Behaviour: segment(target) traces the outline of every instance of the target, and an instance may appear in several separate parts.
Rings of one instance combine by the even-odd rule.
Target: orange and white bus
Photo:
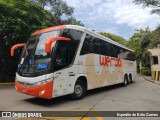
[[[15,84],[16,91],[29,95],[48,99],[70,94],[73,99],[81,99],[85,94],[87,90],[108,86],[121,83],[125,86],[132,82],[136,74],[136,64],[134,52],[128,48],[118,43],[95,32],[89,30],[83,27],[72,25],[63,25],[61,26],[51,27],[34,32],[29,39],[27,43],[18,44],[13,46],[11,49],[11,56],[15,55],[14,54],[14,50],[19,47],[24,47],[22,53],[20,62],[16,75]]]

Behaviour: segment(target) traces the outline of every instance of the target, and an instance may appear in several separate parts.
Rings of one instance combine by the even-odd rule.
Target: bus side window
[[[64,29],[60,35],[62,37],[66,37],[72,39],[69,41],[57,41],[57,48],[55,57],[54,70],[59,70],[68,66],[72,64],[74,60],[74,56],[76,55],[76,51],[77,51],[80,40],[82,36],[83,32],[77,30],[71,29]]]
[[[120,49],[118,46],[114,45],[114,57],[118,58],[119,57]]]
[[[100,45],[100,40],[95,37],[93,38],[94,44],[94,49],[93,53],[100,54],[101,54]]]
[[[114,50],[113,52],[114,49],[112,44],[111,43],[109,47],[110,55],[108,56],[114,57]]]
[[[66,42],[58,41],[58,47],[56,52],[55,61],[55,66],[66,66],[67,64],[67,55],[68,49],[66,45]]]
[[[100,41],[100,51],[101,55],[106,55],[107,51],[105,44],[105,41],[101,40]]]
[[[81,50],[80,55],[84,55],[90,53],[101,54],[102,55],[103,53],[102,48],[103,50],[102,45],[103,44],[105,43],[102,43],[102,39],[101,41],[100,39],[95,37],[88,34],[86,34],[86,36]]]
[[[87,33],[81,49],[80,55],[84,55],[89,53],[93,53],[94,51],[94,38],[88,34]]]
[[[110,43],[106,42],[105,42],[105,46],[106,52],[105,54],[106,56],[110,56]]]
[[[70,43],[68,40],[67,45],[67,52],[68,56],[67,54],[68,58],[67,57],[68,60],[68,65],[70,65],[73,61],[75,55],[79,44],[80,42],[80,40],[82,36],[83,32],[77,30],[71,29],[64,29],[63,33],[61,35],[62,37],[66,37],[71,39]]]

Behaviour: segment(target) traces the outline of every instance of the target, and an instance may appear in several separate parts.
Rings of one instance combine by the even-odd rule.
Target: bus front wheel
[[[83,81],[81,80],[77,80],[77,82],[75,84],[74,88],[74,92],[75,93],[71,94],[71,99],[77,100],[82,99],[85,95],[87,90]]]

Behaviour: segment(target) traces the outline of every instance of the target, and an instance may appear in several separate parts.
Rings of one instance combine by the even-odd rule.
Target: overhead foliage
[[[160,44],[160,27],[156,27],[158,28],[153,31],[150,31],[149,28],[137,30],[136,31],[129,40],[128,43],[128,47],[129,47],[135,51],[137,55],[137,61],[138,65],[137,63],[138,66],[141,61],[142,65],[142,66],[149,70],[150,67],[150,58],[148,53],[148,49],[152,49],[156,47],[157,47],[158,44]],[[149,72],[151,71],[147,71]]]
[[[53,26],[52,23],[56,23],[57,25],[62,24],[67,24],[78,25],[83,26],[85,25],[80,22],[82,21],[78,21],[72,16],[74,12],[74,8],[70,6],[67,5],[66,1],[60,0],[30,0],[33,2],[38,3],[43,7],[41,8],[46,8],[48,9],[48,13],[49,12],[52,14],[53,18],[52,17],[53,21],[51,23],[50,21],[50,26]]]
[[[39,3],[37,2],[39,2],[43,9],[51,0],[31,0],[30,1]]]
[[[62,21],[62,24],[68,24],[75,25],[84,26],[84,24],[80,21],[76,20],[74,17],[70,17],[67,19]]]
[[[0,80],[7,80],[9,81],[14,78],[15,73],[17,66],[18,61],[19,63],[19,57],[20,53],[14,57],[10,57],[10,50],[11,46],[15,44],[20,43],[26,42],[32,32],[34,31],[48,26],[48,24],[47,22],[51,20],[51,14],[43,9],[42,10],[41,6],[35,3],[33,3],[28,0],[0,0],[0,57],[1,55],[0,63],[1,67],[0,72]]]
[[[150,30],[149,32],[144,34],[139,40],[138,42],[137,40],[137,44],[132,44],[135,46],[133,47],[137,53],[138,64],[141,60],[143,66],[147,68],[144,69],[149,70],[150,66],[150,59],[148,54],[147,51],[149,48],[153,48],[159,44],[160,44],[160,26],[155,30],[151,32]],[[154,14],[152,13],[159,15],[160,15],[160,0],[133,0],[133,3],[140,5],[142,5],[144,8],[147,7],[151,8],[151,13]],[[134,35],[133,35],[129,43],[130,43],[130,45],[136,41],[132,39]],[[151,71],[146,72],[148,73]]]
[[[148,44],[148,47],[151,48],[156,47],[159,43],[160,45],[160,27],[156,27],[158,28],[152,32],[150,36],[150,44]]]
[[[137,59],[138,63],[142,61],[143,57],[144,59],[145,57],[147,51],[144,51],[144,48],[146,48],[146,44],[147,44],[147,46],[150,41],[150,39],[148,39],[148,35],[152,32],[148,29],[150,28],[145,28],[147,29],[140,29],[135,31],[135,32],[130,39],[129,38],[128,44],[127,46],[135,51],[136,55],[137,55]],[[143,55],[144,53],[145,55]]]
[[[160,15],[160,0],[136,0],[132,1],[136,4],[141,5],[144,7],[148,7],[152,8],[151,13],[154,13]]]
[[[59,0],[29,0],[0,0],[0,57],[1,55],[0,64],[1,65],[0,72],[0,82],[5,81],[13,81],[14,79],[16,68],[17,70],[17,65],[19,61],[19,58],[21,51],[16,51],[19,53],[14,56],[15,57],[10,57],[10,49],[14,44],[26,42],[31,34],[33,32],[37,30],[51,26],[61,25],[62,24],[66,24],[83,25],[82,23],[71,16],[73,13],[73,8],[67,5],[65,1]],[[47,5],[52,6],[50,10],[47,10],[43,8]],[[63,16],[66,16],[66,19],[63,19]]]
[[[51,20],[50,13],[42,9],[41,8],[38,4],[32,3],[30,1],[26,0],[25,1],[23,0],[0,0],[0,12],[1,10],[0,19],[1,17],[0,22],[1,32],[3,35],[2,37],[6,36],[7,37],[10,33],[13,38],[9,40],[8,39],[8,43],[13,41],[14,44],[22,41],[27,40],[27,39],[31,33],[32,32],[38,29],[40,29],[48,26],[46,22]]]

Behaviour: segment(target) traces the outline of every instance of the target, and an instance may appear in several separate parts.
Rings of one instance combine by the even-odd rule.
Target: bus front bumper
[[[39,86],[33,87],[31,87],[19,84],[16,80],[15,82],[15,87],[18,92],[33,96],[34,96],[42,98],[51,99],[52,97],[53,85],[53,81],[50,82]]]

